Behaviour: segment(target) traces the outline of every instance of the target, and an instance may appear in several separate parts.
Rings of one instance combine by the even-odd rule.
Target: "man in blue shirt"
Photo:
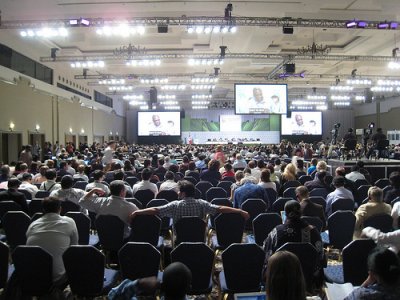
[[[252,198],[261,199],[265,202],[268,209],[269,203],[269,199],[265,189],[257,184],[257,182],[255,178],[251,176],[247,176],[240,180],[240,186],[234,192],[233,198],[234,208],[240,208],[243,203],[248,199]]]

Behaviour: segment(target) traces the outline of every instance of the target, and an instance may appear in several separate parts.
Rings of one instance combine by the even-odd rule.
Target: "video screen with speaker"
[[[281,135],[322,135],[322,111],[291,111],[291,117],[287,117],[286,115],[281,115]]]
[[[241,84],[237,83],[235,86],[235,114],[287,114],[287,101],[288,93],[286,84]]]
[[[181,111],[139,111],[137,118],[138,132],[138,136],[181,136]]]

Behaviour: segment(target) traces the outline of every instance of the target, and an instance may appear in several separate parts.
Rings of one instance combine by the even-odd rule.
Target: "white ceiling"
[[[70,69],[70,61],[65,57],[109,57],[105,61],[106,65],[105,69],[89,69],[88,75],[108,75],[116,78],[125,77],[136,93],[148,91],[150,86],[139,85],[138,77],[145,76],[169,75],[170,83],[181,83],[189,85],[192,76],[208,76],[214,74],[214,66],[188,66],[187,60],[190,55],[206,55],[212,57],[219,57],[221,45],[227,46],[226,59],[220,69],[219,81],[213,93],[214,98],[224,100],[233,98],[233,83],[238,82],[276,82],[275,78],[267,80],[268,75],[283,62],[284,56],[297,54],[297,49],[310,45],[314,42],[330,47],[330,56],[338,55],[337,59],[294,59],[297,73],[305,71],[305,78],[290,78],[278,82],[288,83],[291,94],[304,94],[314,86],[321,90],[335,84],[335,77],[340,76],[342,84],[352,71],[357,68],[357,76],[375,78],[382,76],[398,79],[399,71],[388,70],[386,62],[369,59],[349,61],[343,60],[342,55],[361,56],[380,56],[391,57],[393,48],[398,47],[395,40],[400,40],[399,30],[382,30],[317,27],[295,27],[293,35],[283,35],[281,26],[239,26],[237,34],[188,34],[185,26],[169,26],[168,33],[157,33],[157,26],[146,26],[146,32],[143,36],[125,37],[101,37],[96,34],[97,27],[79,27],[69,28],[69,36],[49,39],[34,39],[22,38],[19,33],[21,29],[29,29],[29,23],[36,24],[40,21],[49,21],[83,17],[117,21],[131,20],[141,17],[152,19],[156,17],[184,18],[184,16],[223,17],[228,1],[170,1],[156,0],[142,1],[42,0],[1,0],[0,5],[2,24],[0,28],[0,41],[22,53],[37,60],[46,60],[50,55],[50,48],[59,48],[56,62],[43,62],[58,74],[72,79],[76,75],[82,75],[82,69]],[[339,20],[394,21],[399,20],[400,0],[337,0],[253,1],[232,1],[233,8],[232,17],[289,18]],[[184,57],[163,59],[160,67],[127,67],[124,59],[111,59],[114,49],[130,44],[146,48],[146,55],[179,55]],[[91,79],[74,79],[79,85],[95,84],[99,80]],[[191,92],[190,88],[182,92],[182,100],[191,100]],[[96,85],[95,90],[108,92],[106,87]],[[267,54],[276,55],[272,58],[256,58]],[[283,72],[278,67],[277,74]],[[249,54],[247,58],[243,58],[244,54]],[[234,58],[239,53],[242,57]],[[123,93],[114,97],[122,97]]]

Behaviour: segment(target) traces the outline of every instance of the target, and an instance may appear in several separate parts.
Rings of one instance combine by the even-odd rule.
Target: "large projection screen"
[[[181,136],[180,111],[139,111],[137,119],[138,121],[138,136],[144,137],[147,136]]]
[[[309,111],[305,112],[297,111],[292,111],[291,118],[288,118],[284,115],[281,116],[281,135],[322,135],[322,113],[319,111]]]

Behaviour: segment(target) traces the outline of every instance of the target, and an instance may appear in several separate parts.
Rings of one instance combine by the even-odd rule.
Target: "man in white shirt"
[[[360,170],[360,169],[358,165],[354,165],[351,169],[351,172],[345,175],[346,179],[350,180],[350,181],[354,182],[359,179],[363,179],[364,180],[366,179],[364,175],[358,171]]]
[[[165,180],[161,185],[159,191],[166,190],[173,190],[178,193],[179,193],[179,186],[177,182],[174,181],[175,177],[173,172],[169,171],[167,171],[164,176]]]
[[[142,170],[142,180],[134,185],[132,189],[133,191],[133,196],[139,190],[150,190],[154,193],[154,197],[156,197],[158,190],[157,185],[149,181],[151,177],[153,172],[150,169],[146,168]]]
[[[32,195],[32,199],[33,199],[38,191],[38,187],[36,185],[32,184],[32,174],[28,173],[24,173],[22,176],[22,182],[19,187],[19,189],[26,190]]]
[[[389,246],[394,253],[399,253],[400,251],[400,229],[388,233],[384,233],[379,230],[372,227],[367,227],[362,230],[361,238],[362,237],[367,237],[373,239],[378,245],[382,246]]]
[[[63,285],[66,281],[66,276],[62,256],[62,255],[69,246],[78,244],[78,232],[74,220],[68,217],[60,216],[61,206],[60,200],[52,197],[44,199],[42,202],[44,214],[42,217],[30,224],[26,233],[27,239],[27,245],[33,245],[41,247],[53,256],[53,282],[57,285]]]
[[[106,169],[107,170],[109,170],[110,169],[113,158],[113,154],[115,150],[116,145],[115,141],[109,141],[107,144],[107,146],[104,151],[103,154],[102,162]]]
[[[87,184],[85,191],[89,191],[93,189],[94,188],[99,188],[103,190],[106,197],[107,196],[110,194],[110,191],[107,185],[101,182],[103,180],[104,176],[104,172],[101,170],[95,170],[93,173],[94,182]]]

